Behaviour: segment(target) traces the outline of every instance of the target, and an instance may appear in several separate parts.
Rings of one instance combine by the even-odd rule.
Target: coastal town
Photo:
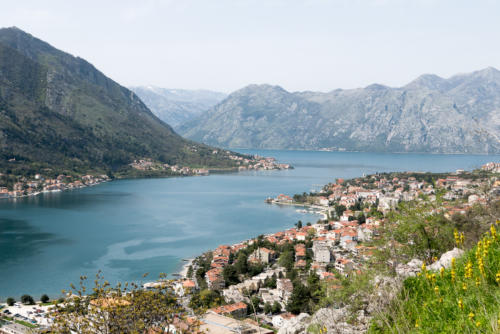
[[[61,174],[53,178],[47,177],[42,174],[35,174],[33,178],[21,177],[9,187],[4,186],[0,187],[0,199],[7,198],[13,198],[29,196],[35,196],[42,193],[55,192],[82,188],[99,184],[100,183],[110,181],[108,176],[103,174],[99,175],[84,175],[80,177],[75,177],[68,175]]]
[[[436,212],[449,219],[456,215],[464,215],[475,206],[481,206],[500,198],[500,163],[489,163],[474,173],[458,170],[452,173],[433,174],[425,173],[391,173],[371,175],[349,180],[339,179],[325,186],[320,192],[290,196],[282,194],[268,202],[280,205],[297,205],[320,211],[325,217],[317,222],[304,224],[300,221],[292,228],[232,245],[221,245],[214,250],[204,254],[188,264],[182,279],[175,281],[174,286],[179,295],[189,300],[186,304],[193,308],[199,308],[201,304],[192,301],[201,293],[208,290],[221,297],[219,302],[222,306],[201,305],[206,315],[239,319],[232,330],[249,321],[279,333],[297,333],[290,329],[298,321],[297,317],[303,314],[298,286],[314,280],[330,289],[337,290],[343,288],[341,282],[343,278],[362,274],[378,249],[372,241],[379,239],[381,231],[388,222],[388,214],[396,209],[400,203],[412,201],[431,202],[441,201]]]
[[[430,203],[431,212],[450,220],[465,215],[475,208],[485,206],[500,198],[500,163],[489,163],[472,172],[460,170],[450,173],[428,173],[406,172],[373,174],[349,180],[339,178],[323,187],[320,191],[293,195],[281,194],[265,201],[273,205],[291,205],[321,213],[322,217],[316,222],[296,222],[294,226],[282,231],[263,235],[231,245],[221,245],[186,263],[179,278],[146,283],[141,288],[148,290],[167,285],[180,301],[188,319],[200,320],[200,331],[211,333],[299,333],[300,323],[316,311],[322,294],[340,291],[346,287],[346,280],[364,274],[380,250],[389,247],[403,247],[399,244],[383,245],[376,242],[381,240],[385,228],[391,224],[390,215],[398,210],[402,203]],[[0,311],[10,320],[0,330],[6,333],[29,333],[22,324],[34,324],[38,331],[49,330],[51,322],[50,311],[36,306],[21,315],[19,311],[26,307],[19,303],[3,306]],[[53,180],[38,179],[38,183],[30,188],[45,189],[58,184],[62,187],[76,186],[86,182],[97,182],[105,180],[104,175],[101,179],[90,178],[65,183],[64,177]],[[271,160],[262,158],[251,167],[243,160],[246,168],[280,168]],[[402,270],[400,265],[394,263],[396,273]],[[183,331],[179,327],[172,327],[170,332]]]
[[[54,176],[49,176],[41,172],[31,176],[22,176],[16,177],[14,182],[10,175],[5,175],[0,173],[0,199],[34,196],[44,193],[57,192],[82,188],[99,184],[103,182],[111,181],[113,178],[105,174],[70,175],[62,174]],[[134,169],[142,172],[153,171],[163,172],[167,176],[206,176],[213,172],[219,172],[219,170],[211,170],[204,168],[196,168],[185,166],[162,164],[146,158],[133,161],[129,166]],[[236,162],[237,167],[228,171],[265,170],[284,170],[294,168],[289,164],[279,163],[272,157],[229,155],[230,159]]]
[[[231,154],[230,152],[226,152],[229,159],[235,161],[237,167],[229,169],[229,171],[234,170],[240,171],[251,170],[284,170],[294,168],[289,164],[277,163],[275,158],[271,157],[262,157],[257,155],[251,156],[246,156]],[[210,170],[205,168],[193,168],[186,166],[172,165],[159,163],[149,159],[135,160],[130,166],[135,169],[143,171],[163,171],[172,173],[174,175],[190,176],[197,175],[209,175]],[[216,154],[218,151],[214,149],[213,154]],[[213,173],[220,170],[212,170]]]

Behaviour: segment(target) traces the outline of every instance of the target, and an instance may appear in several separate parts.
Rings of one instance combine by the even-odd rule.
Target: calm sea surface
[[[317,189],[338,177],[348,178],[360,176],[364,173],[391,171],[452,171],[458,169],[472,169],[490,161],[500,161],[500,156],[466,155],[382,154],[368,153],[241,150],[245,153],[255,153],[276,157],[279,161],[293,164],[296,169],[288,171],[268,171],[179,178],[122,180],[74,191],[41,195],[34,198],[0,201],[0,298],[28,293],[38,298],[43,292],[55,297],[72,282],[77,283],[81,274],[92,277],[100,268],[109,281],[140,281],[143,273],[150,273],[149,280],[157,277],[160,272],[175,273],[182,265],[182,259],[192,257],[218,245],[237,242],[260,234],[289,228],[299,219],[305,222],[318,220],[318,216],[298,212],[292,207],[283,208],[265,204],[264,198],[282,193],[291,194]]]

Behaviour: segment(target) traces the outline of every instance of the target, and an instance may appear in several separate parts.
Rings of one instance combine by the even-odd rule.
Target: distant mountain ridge
[[[85,60],[63,52],[17,28],[0,28],[0,167],[12,174],[14,168],[21,172],[27,168],[53,168],[84,172],[90,169],[108,171],[125,168],[135,159],[148,158],[171,164],[225,167],[235,165],[231,160],[207,146],[186,140],[175,133],[170,126],[158,119],[133,92],[111,80]]]
[[[264,85],[250,85],[229,95],[226,99],[203,115],[180,126],[178,132],[188,138],[209,144],[233,148],[302,149],[335,149],[361,151],[401,152],[464,153],[500,153],[500,72],[491,67],[471,73],[456,75],[448,79],[428,74],[419,77],[405,86],[396,88],[375,84],[363,88],[346,90],[338,89],[327,93],[313,92],[289,92],[278,86]]]
[[[205,90],[197,90],[169,89],[152,86],[136,86],[130,88],[133,92],[137,94],[141,99],[151,110],[159,118],[173,127],[174,129],[181,124],[186,122],[198,116],[203,112],[208,110],[228,96],[224,93]]]

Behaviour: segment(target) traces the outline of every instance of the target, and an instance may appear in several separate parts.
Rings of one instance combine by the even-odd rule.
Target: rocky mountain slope
[[[142,101],[146,104],[156,116],[173,127],[174,129],[181,124],[186,122],[198,116],[202,113],[208,110],[224,99],[228,95],[223,93],[206,90],[194,90],[172,89],[161,88],[152,86],[138,86],[129,88],[139,96]]]
[[[193,120],[182,125],[178,130],[185,137],[211,144],[235,148],[316,149],[338,149],[368,151],[455,153],[500,153],[500,72],[492,67],[479,71],[444,79],[434,75],[423,75],[405,86],[396,88],[374,84],[364,88],[345,90],[338,89],[327,93],[311,92],[289,92],[277,86],[263,85],[251,85],[231,94],[223,101],[208,112]]]
[[[0,167],[10,173],[15,169],[22,170],[26,168],[61,168],[84,171],[91,169],[114,170],[125,167],[134,160],[145,157],[172,164],[215,166],[232,166],[233,161],[214,153],[212,148],[183,139],[173,131],[171,127],[157,118],[133,92],[111,80],[86,61],[63,52],[17,28],[0,29]]]

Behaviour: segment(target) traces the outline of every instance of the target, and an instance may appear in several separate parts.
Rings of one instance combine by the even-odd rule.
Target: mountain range
[[[12,173],[15,168],[18,172],[24,169],[56,168],[83,172],[93,168],[107,171],[125,169],[135,159],[147,158],[171,164],[226,167],[235,165],[222,150],[215,151],[210,147],[184,139],[174,132],[171,127],[156,117],[133,92],[110,79],[85,60],[61,51],[17,28],[0,28],[0,168]]]
[[[500,153],[500,71],[490,67],[473,73],[456,75],[447,79],[434,75],[423,75],[403,87],[394,88],[376,84],[357,89],[338,89],[327,93],[307,91],[303,92],[289,92],[279,86],[263,85],[250,85],[229,95],[226,99],[205,113],[179,127],[178,132],[188,138],[209,144],[232,148],[242,148],[336,150],[394,152],[471,153]]]
[[[223,93],[206,90],[197,90],[169,89],[152,86],[136,86],[130,88],[150,109],[156,116],[173,127],[174,129],[181,124],[186,122],[200,115],[214,106],[227,97],[227,94]]]

